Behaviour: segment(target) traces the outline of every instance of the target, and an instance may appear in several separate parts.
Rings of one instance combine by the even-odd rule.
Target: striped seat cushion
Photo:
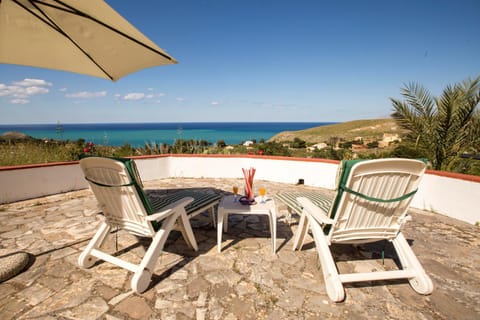
[[[282,192],[275,195],[275,198],[279,200],[285,204],[289,209],[289,210],[298,214],[301,214],[302,210],[302,206],[295,200],[299,197],[304,197],[310,200],[314,204],[319,207],[328,214],[332,203],[332,199],[331,199],[326,196],[316,192]]]
[[[208,209],[219,203],[222,196],[216,193],[209,193],[194,191],[186,190],[182,190],[176,192],[168,193],[161,195],[155,197],[147,193],[147,196],[154,211],[157,212],[161,210],[164,207],[174,202],[186,197],[191,197],[195,200],[189,204],[185,208],[186,212],[189,217],[191,217]]]

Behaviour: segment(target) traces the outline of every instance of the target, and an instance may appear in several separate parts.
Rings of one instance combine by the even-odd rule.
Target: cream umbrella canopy
[[[103,78],[115,81],[122,77],[138,70],[150,67],[177,63],[178,62],[150,40],[102,0],[0,0],[0,63],[14,64],[61,70]],[[29,253],[12,250],[0,249],[0,283],[23,271],[31,261]]]
[[[68,71],[112,80],[116,80],[135,71],[150,67],[177,63],[178,62],[145,36],[102,0],[0,0],[0,63],[23,65]]]

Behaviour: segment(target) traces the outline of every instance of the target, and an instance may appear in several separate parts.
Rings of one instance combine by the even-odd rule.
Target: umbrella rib
[[[50,25],[53,28],[58,30],[56,31],[60,31],[60,30],[45,14],[37,5],[32,2],[34,1],[29,1],[35,8],[43,14],[43,16],[40,15],[32,11],[24,5],[17,0],[10,0],[13,2],[24,9],[25,10],[36,17],[41,20],[46,24]]]
[[[55,2],[60,4],[65,7],[70,9],[71,11],[67,10],[64,8],[47,3],[40,0],[29,0],[32,2],[37,2],[42,4],[48,6],[64,11],[76,14],[76,15],[84,17],[93,21],[101,25],[122,36],[144,47],[145,48],[154,52],[171,61],[172,61],[172,58],[166,54],[161,52],[156,49],[151,47],[144,43],[117,29],[81,11],[59,0],[54,0]]]
[[[38,18],[53,29],[68,39],[72,43],[93,63],[110,79],[113,80],[115,79],[84,50],[66,33],[51,19],[37,6],[35,2],[46,4],[40,1],[30,0],[29,1],[37,10],[43,14],[43,17],[32,11],[16,0],[11,0],[15,3],[25,9],[25,10]],[[62,9],[58,7],[54,8]]]

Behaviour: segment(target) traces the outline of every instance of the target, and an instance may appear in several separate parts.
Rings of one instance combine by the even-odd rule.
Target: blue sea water
[[[282,131],[294,131],[331,124],[330,122],[197,122],[199,123],[190,122],[186,123],[104,123],[82,124],[38,124],[16,125],[0,125],[0,134],[11,131],[21,132],[30,136],[41,139],[45,138],[52,139],[75,141],[79,139],[84,139],[100,145],[120,146],[127,143],[135,147],[141,147],[148,143],[164,143],[172,145],[177,139],[185,139],[204,140],[213,143],[223,139],[228,145],[238,144],[248,140],[267,140]]]

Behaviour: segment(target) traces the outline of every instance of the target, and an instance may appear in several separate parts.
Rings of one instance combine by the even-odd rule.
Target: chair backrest
[[[130,159],[118,158],[88,157],[80,160],[80,166],[109,224],[117,226],[134,234],[152,237],[155,233],[155,226],[150,222],[144,218],[153,211],[141,186],[141,181],[136,168],[134,161]]]
[[[382,239],[392,239],[396,237],[406,217],[408,208],[423,175],[426,167],[425,163],[419,160],[405,159],[379,159],[367,161],[357,160],[342,161],[338,178],[338,191],[328,216],[336,221],[331,227],[325,230],[331,242],[357,243],[375,241]]]

